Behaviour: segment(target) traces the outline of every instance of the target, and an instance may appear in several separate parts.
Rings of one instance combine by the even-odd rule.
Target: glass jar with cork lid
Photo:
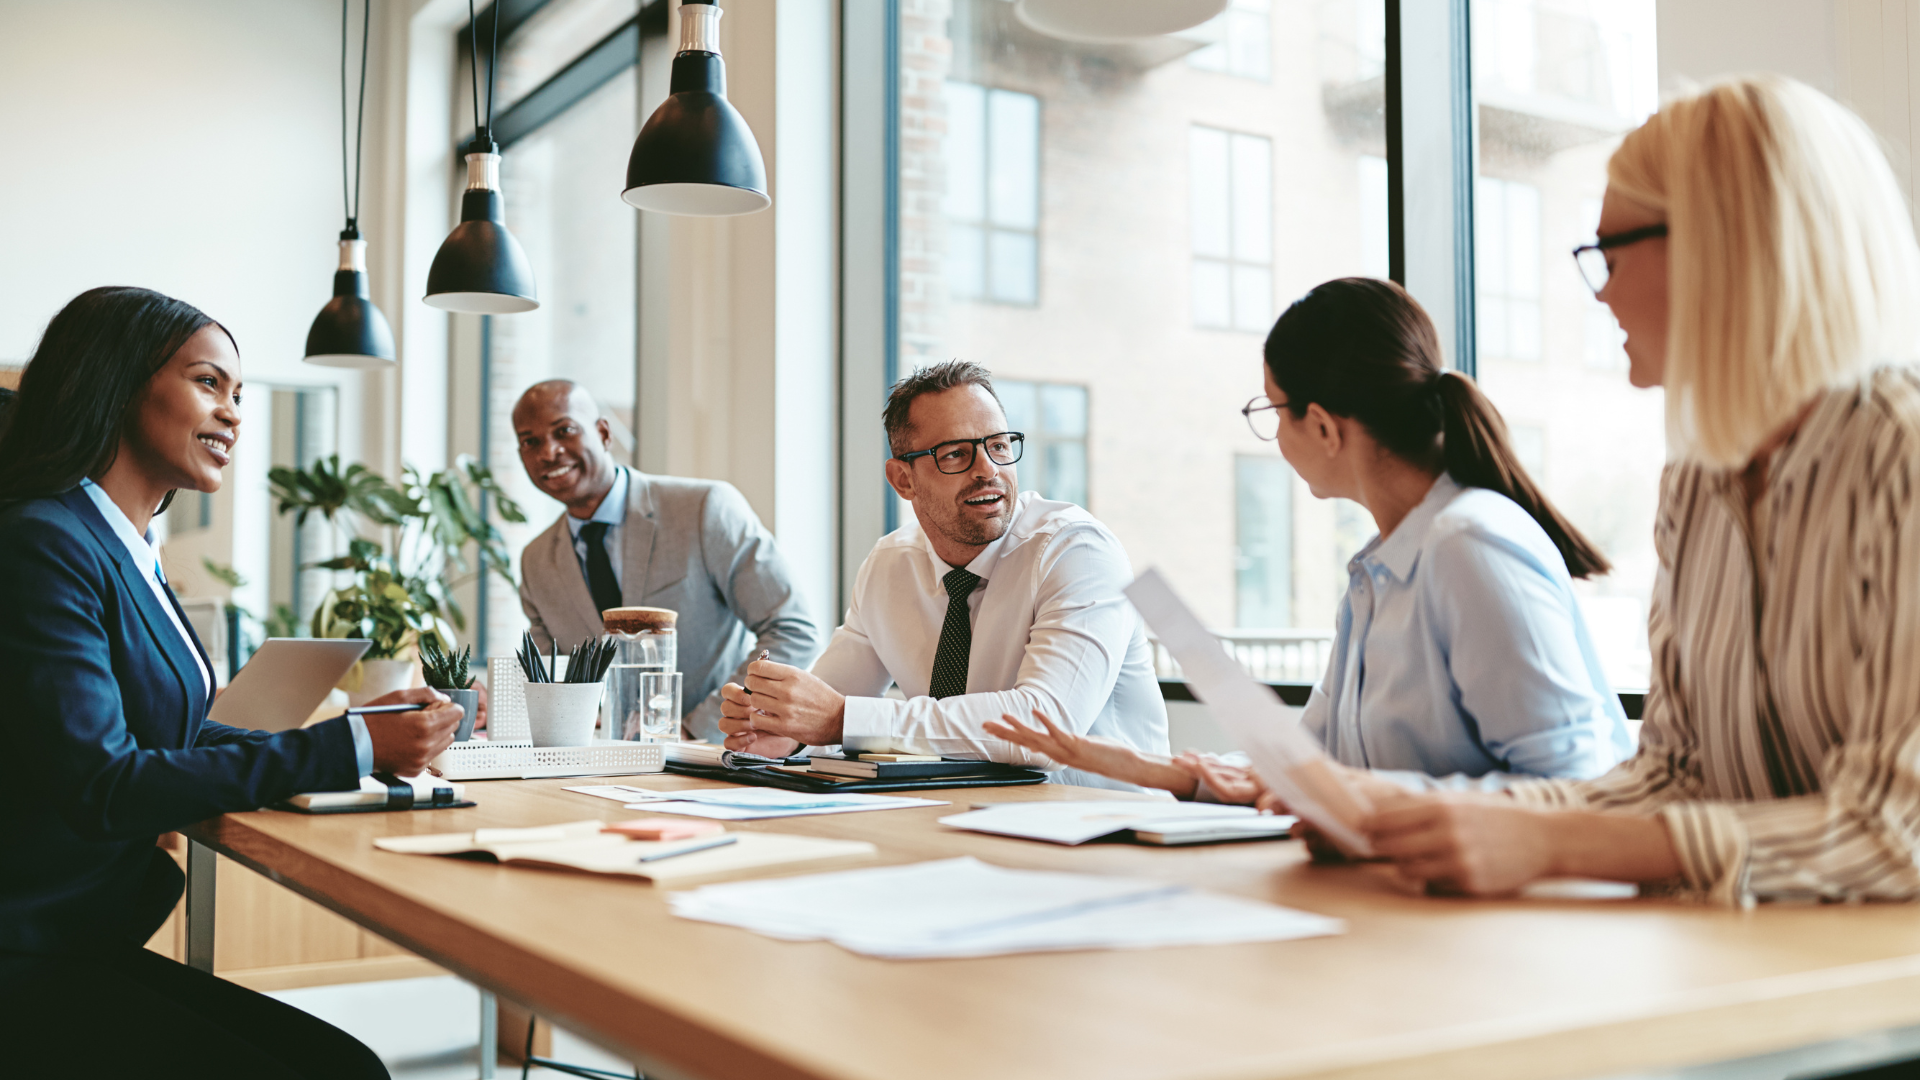
[[[679,736],[680,698],[677,670],[676,610],[651,607],[619,607],[602,611],[604,630],[617,641],[615,657],[609,672],[603,719],[603,736],[612,739],[645,739],[651,741],[677,741]]]

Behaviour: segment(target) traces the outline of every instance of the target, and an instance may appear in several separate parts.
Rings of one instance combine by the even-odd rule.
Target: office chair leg
[[[533,1046],[538,1018],[529,1015],[526,1041],[523,1050],[521,1080],[529,1080],[530,1069],[535,1065],[588,1080],[645,1080],[644,1076],[636,1069],[631,1075],[561,1062],[551,1059],[533,1056]]]

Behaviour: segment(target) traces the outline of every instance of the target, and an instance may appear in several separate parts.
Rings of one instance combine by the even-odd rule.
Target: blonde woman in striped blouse
[[[1545,876],[1578,876],[1631,881],[1731,904],[1786,898],[1910,900],[1920,896],[1920,455],[1920,375],[1910,365],[1920,341],[1920,254],[1899,188],[1870,130],[1853,114],[1813,89],[1779,77],[1747,77],[1721,83],[1670,104],[1625,140],[1611,160],[1597,246],[1575,254],[1626,332],[1633,384],[1666,387],[1670,450],[1655,533],[1660,566],[1649,623],[1654,670],[1638,755],[1595,781],[1530,781],[1501,794],[1383,794],[1369,829],[1373,843],[1409,876],[1439,890],[1498,895]]]

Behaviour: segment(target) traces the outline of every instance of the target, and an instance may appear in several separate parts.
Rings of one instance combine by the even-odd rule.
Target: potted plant
[[[295,513],[298,525],[316,511],[347,538],[347,554],[310,565],[351,574],[347,583],[328,590],[313,614],[311,631],[315,637],[363,637],[373,642],[364,659],[342,682],[350,697],[363,700],[412,684],[413,654],[424,637],[431,635],[443,644],[465,629],[464,613],[454,598],[455,590],[490,570],[514,584],[503,538],[482,510],[490,501],[492,510],[508,522],[525,522],[524,512],[500,489],[489,469],[463,454],[450,469],[426,475],[409,466],[399,487],[359,463],[342,466],[336,454],[303,468],[275,467],[268,475],[281,514]],[[468,562],[468,546],[477,550],[477,564]],[[392,554],[380,540],[391,540]]]
[[[463,709],[463,716],[455,737],[455,741],[468,741],[471,737],[479,707],[479,691],[473,688],[474,678],[469,670],[472,646],[464,646],[457,656],[442,644],[437,635],[428,634],[419,638],[418,649],[423,664],[425,681],[428,686],[442,692]]]

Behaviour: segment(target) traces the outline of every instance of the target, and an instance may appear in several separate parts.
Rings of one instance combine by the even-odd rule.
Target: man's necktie
[[[587,583],[597,610],[603,611],[622,606],[621,590],[613,570],[604,542],[610,523],[591,520],[582,527],[581,536],[587,546]]]
[[[971,629],[968,606],[969,595],[983,579],[962,568],[954,568],[942,580],[950,599],[938,644],[930,681],[930,695],[937,699],[964,694],[966,690],[971,639]]]

